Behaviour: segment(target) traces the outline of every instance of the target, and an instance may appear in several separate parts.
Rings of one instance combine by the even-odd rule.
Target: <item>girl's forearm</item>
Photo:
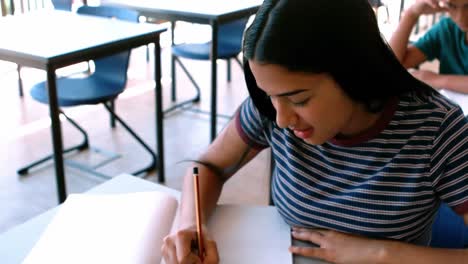
[[[401,242],[387,241],[389,242],[385,242],[384,253],[380,255],[380,258],[377,263],[388,264],[449,264],[464,264],[468,263],[468,249],[443,249],[419,246]]]
[[[437,79],[433,85],[437,88],[442,89],[450,90],[462,93],[468,93],[468,76],[460,75],[444,75],[442,74],[437,77]]]
[[[390,39],[389,44],[399,61],[403,63],[405,58],[406,52],[408,47],[409,39],[411,32],[419,17],[419,15],[414,13],[410,10],[405,11],[397,28]]]
[[[205,223],[213,211],[217,203],[222,189],[223,183],[222,179],[212,171],[204,166],[196,165],[199,170],[199,175],[200,193],[202,216],[202,222]],[[189,169],[184,178],[182,196],[181,201],[179,227],[187,227],[194,226],[196,222],[196,217],[194,197],[193,180],[192,169]]]

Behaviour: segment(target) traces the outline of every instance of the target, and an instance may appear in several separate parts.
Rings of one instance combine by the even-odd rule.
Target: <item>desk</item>
[[[439,90],[440,93],[459,105],[462,109],[466,117],[467,116],[468,118],[468,94],[461,93],[449,90]]]
[[[0,259],[2,264],[14,264],[21,263],[38,240],[48,224],[57,212],[58,208],[56,207],[22,224],[15,227],[0,235]],[[172,193],[175,197],[179,197],[179,192],[161,185],[126,174],[122,174],[100,185],[91,189],[88,193],[100,194],[123,193],[149,191],[163,191],[167,193]],[[326,262],[296,257],[292,258],[295,264],[326,264]]]
[[[263,2],[262,0],[238,0],[234,1],[228,0],[198,0],[196,1],[190,0],[101,0],[101,4],[119,6],[135,9],[145,16],[171,21],[184,21],[192,23],[207,24],[211,25],[212,31],[211,60],[211,87],[210,136],[211,142],[216,137],[217,131],[216,127],[217,105],[217,67],[216,63],[217,59],[217,42],[218,28],[219,24],[225,23],[242,18],[248,17],[255,13]],[[171,58],[171,71],[175,72],[175,57]],[[172,23],[172,42],[174,45],[174,23]],[[175,85],[175,80],[172,80],[172,84]]]
[[[0,43],[0,60],[10,61],[20,65],[45,70],[46,70],[49,95],[49,108],[51,120],[51,125],[56,182],[58,193],[58,199],[60,203],[64,201],[67,195],[62,150],[63,152],[62,135],[57,102],[55,70],[62,67],[105,56],[152,43],[155,43],[155,61],[156,127],[159,181],[164,181],[164,163],[162,122],[162,91],[160,78],[161,66],[159,38],[160,33],[167,29],[153,25],[139,24],[97,17],[77,15],[69,12],[51,10],[34,12],[22,15],[16,15],[0,19],[0,36],[12,36],[7,38],[3,37]]]

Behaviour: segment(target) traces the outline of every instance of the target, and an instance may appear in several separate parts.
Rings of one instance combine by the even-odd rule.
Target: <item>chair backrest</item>
[[[130,50],[102,58],[94,61],[95,67],[94,75],[106,81],[114,82],[125,83],[127,79],[127,71],[129,63]],[[129,9],[105,6],[82,6],[77,9],[77,13],[118,19],[137,23],[139,16],[138,12]]]
[[[442,203],[437,214],[433,225],[432,234],[431,247],[446,248],[468,248],[468,226],[465,226],[463,218],[458,215],[444,203]]]
[[[242,19],[236,20],[225,24],[221,24],[218,31],[218,44],[223,46],[229,45],[233,47],[238,47],[240,53],[242,46],[242,39],[245,28],[249,18],[244,18]]]
[[[71,11],[72,9],[72,4],[73,0],[52,0],[52,3],[54,7],[54,9],[67,11]]]

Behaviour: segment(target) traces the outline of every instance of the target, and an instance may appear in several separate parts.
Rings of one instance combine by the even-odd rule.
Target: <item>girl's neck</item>
[[[371,113],[367,111],[363,105],[359,104],[354,109],[352,117],[349,121],[349,125],[345,130],[340,133],[340,137],[346,138],[350,138],[359,135],[363,133],[373,126],[382,114],[381,112],[377,113]]]

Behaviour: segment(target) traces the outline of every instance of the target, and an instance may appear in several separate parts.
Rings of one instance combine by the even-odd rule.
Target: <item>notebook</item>
[[[38,241],[22,263],[27,264],[47,263],[52,264],[113,263],[132,264],[163,263],[161,255],[161,247],[163,239],[175,226],[178,203],[176,196],[160,191],[119,194],[73,194],[68,196]],[[291,243],[290,228],[281,218],[274,207],[269,206],[219,205],[216,209],[208,224],[211,233],[217,243],[221,263],[233,264],[244,263],[267,263],[272,264],[276,263],[287,264],[292,263],[292,255],[287,251]]]

